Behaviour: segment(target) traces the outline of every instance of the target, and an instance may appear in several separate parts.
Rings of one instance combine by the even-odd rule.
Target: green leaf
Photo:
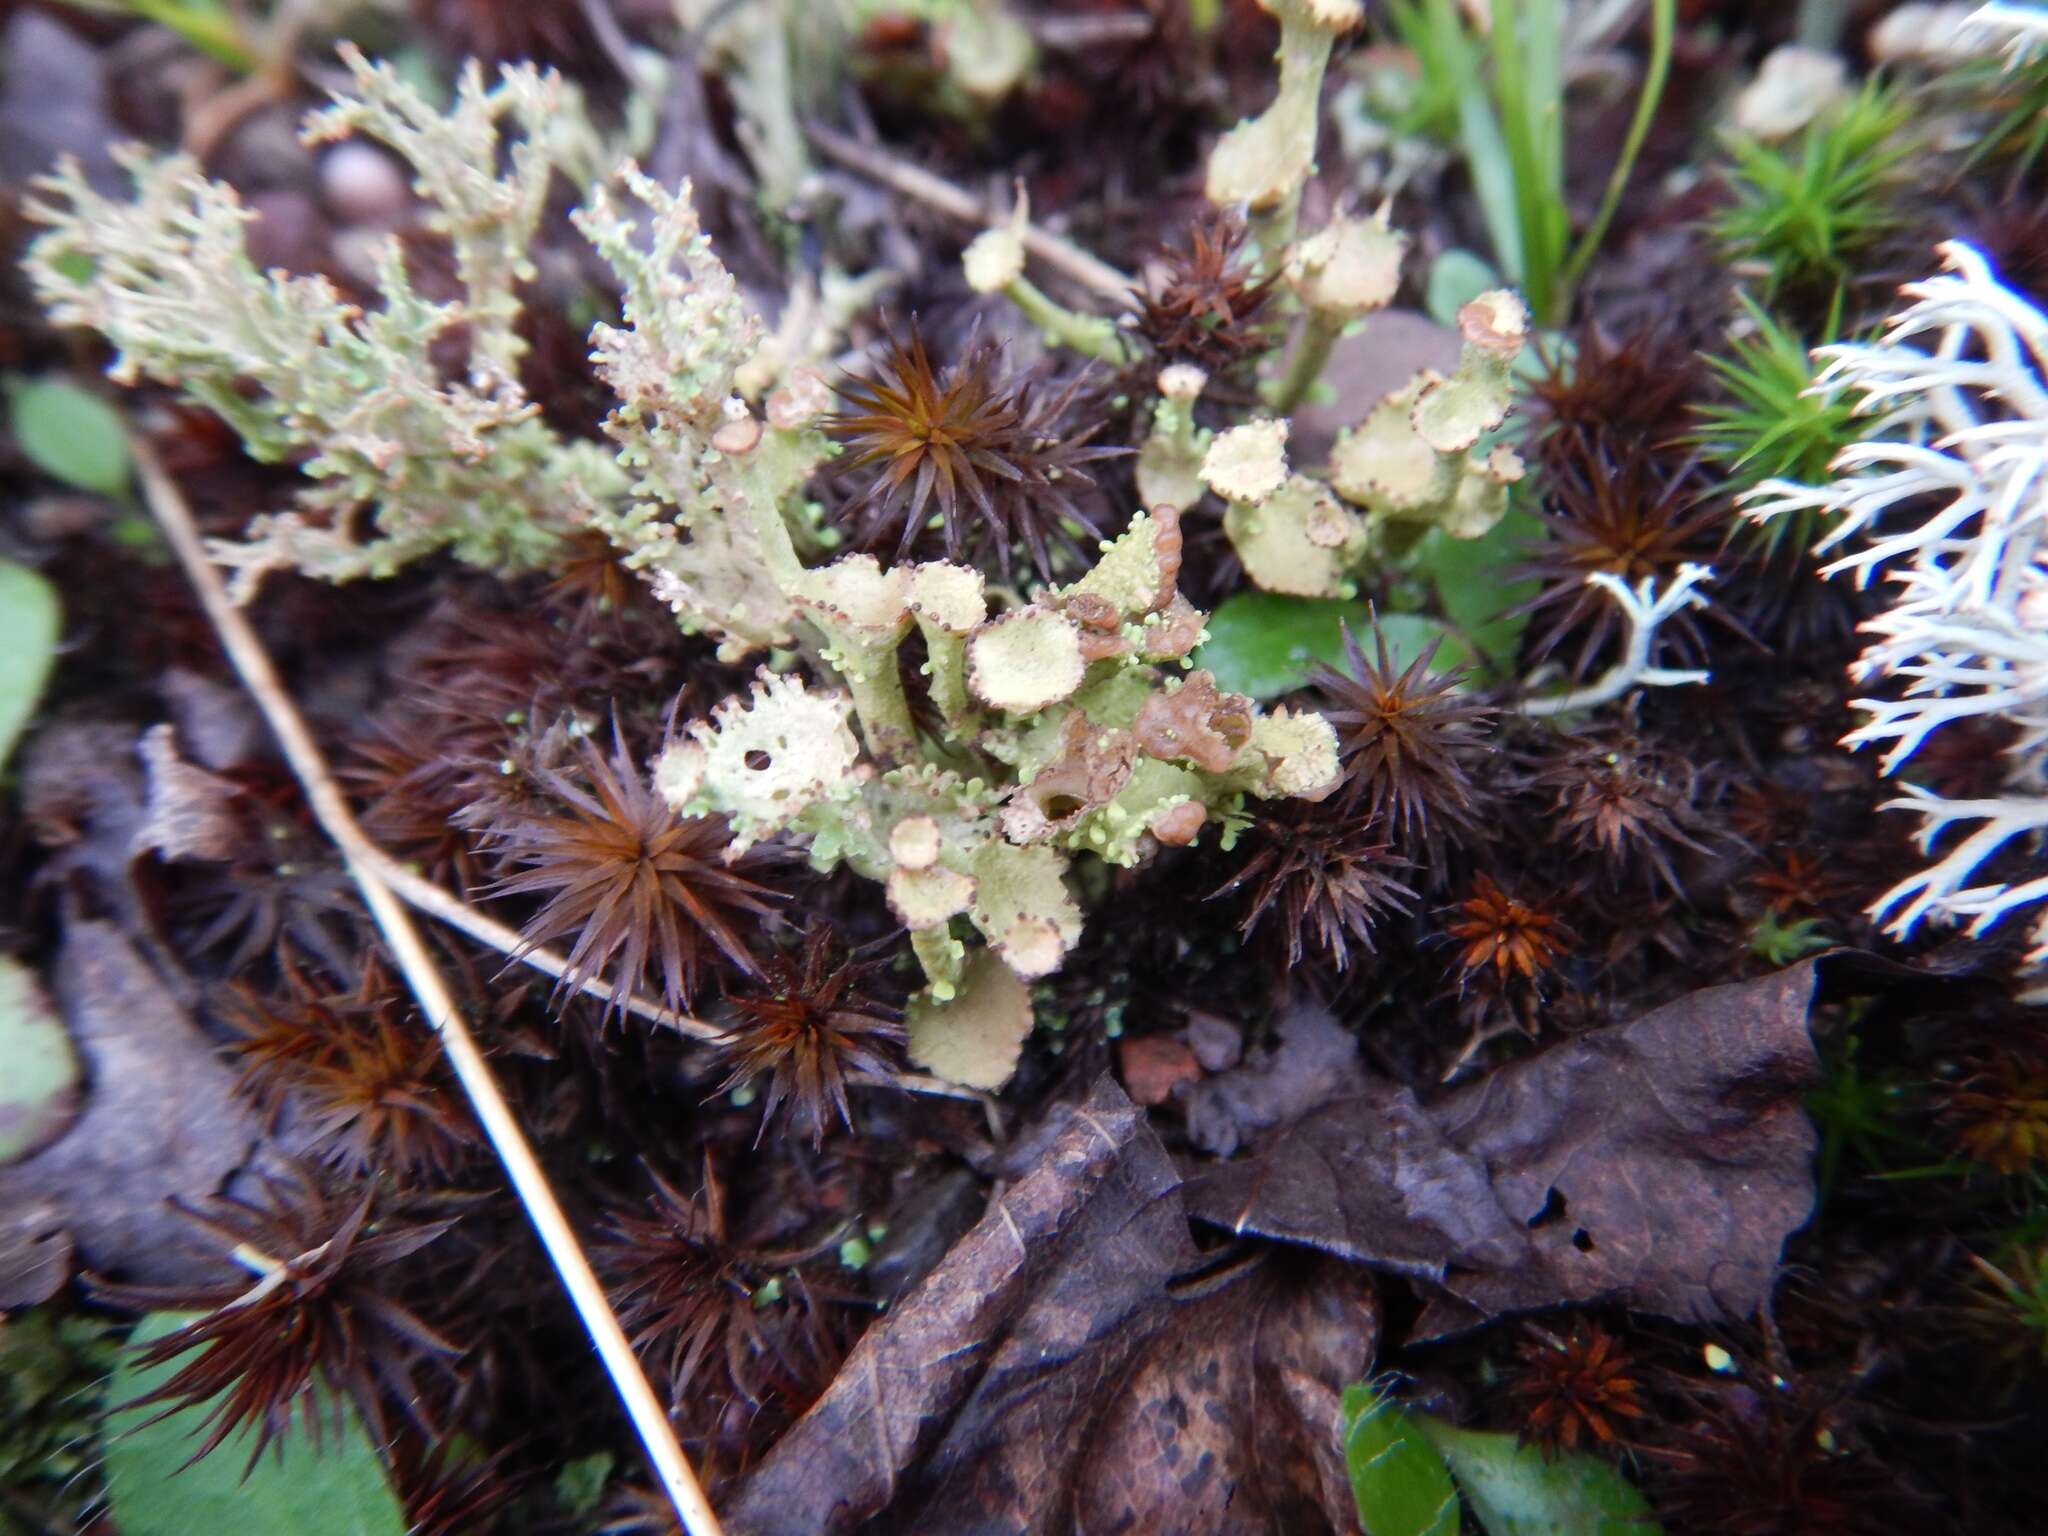
[[[1520,505],[1513,505],[1502,521],[1477,540],[1458,540],[1435,532],[1414,558],[1414,568],[1428,576],[1436,588],[1439,605],[1458,635],[1475,647],[1498,673],[1510,672],[1528,616],[1510,611],[1536,593],[1539,583],[1532,579],[1510,580],[1507,574],[1541,532],[1540,520]]]
[[[55,1139],[70,1122],[76,1107],[80,1067],[64,1026],[33,974],[14,958],[0,954],[0,1060],[6,1067],[0,1074],[0,1166],[17,1160]]]
[[[558,1474],[554,1485],[556,1497],[570,1516],[583,1517],[597,1508],[614,1465],[614,1458],[609,1452],[599,1451],[566,1463]]]
[[[58,379],[39,379],[9,385],[10,428],[25,455],[42,471],[81,490],[110,497],[125,494],[133,469],[122,416],[97,395]]]
[[[1459,1536],[1458,1496],[1444,1460],[1390,1394],[1363,1382],[1347,1388],[1342,1401],[1345,1429],[1345,1459],[1365,1536]]]
[[[129,1407],[108,1414],[104,1428],[104,1465],[112,1517],[122,1536],[209,1536],[230,1531],[289,1533],[293,1536],[405,1536],[408,1522],[355,1411],[322,1394],[309,1411],[321,1416],[317,1445],[303,1411],[243,1478],[251,1447],[248,1428],[228,1437],[214,1452],[184,1470],[206,1411],[203,1407],[183,1407],[150,1424],[157,1407]],[[163,1384],[180,1368],[176,1361],[143,1368],[130,1348],[114,1373],[108,1400],[125,1404]],[[132,1347],[159,1338],[181,1326],[186,1317],[160,1313],[147,1316],[131,1338]]]
[[[59,612],[55,590],[39,573],[0,558],[0,767],[4,767],[15,743],[29,719],[50,673],[59,634]]]
[[[1568,1452],[1549,1462],[1536,1447],[1520,1445],[1514,1435],[1466,1430],[1419,1414],[1411,1420],[1450,1464],[1467,1502],[1489,1536],[1663,1536],[1646,1499],[1619,1471],[1599,1457]]]
[[[238,72],[249,73],[259,62],[238,21],[218,0],[69,0],[76,7],[109,14],[139,16],[159,23],[182,37],[195,48]]]
[[[1426,284],[1425,307],[1431,318],[1441,325],[1455,328],[1458,309],[1481,294],[1500,285],[1499,275],[1491,264],[1472,251],[1462,248],[1450,248],[1441,253],[1432,264]]]
[[[1371,611],[1364,602],[1300,598],[1246,591],[1226,599],[1206,621],[1208,638],[1194,654],[1194,665],[1210,669],[1220,688],[1266,701],[1305,685],[1316,661],[1341,666],[1344,654],[1341,625],[1348,623],[1369,651],[1375,626]],[[1445,640],[1432,665],[1439,671],[1469,662],[1471,651],[1439,622],[1414,614],[1383,615],[1376,624],[1398,666],[1403,665],[1441,635]]]

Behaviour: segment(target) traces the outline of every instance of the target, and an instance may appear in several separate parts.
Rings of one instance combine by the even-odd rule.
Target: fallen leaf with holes
[[[1354,1507],[1341,1457],[1342,1389],[1371,1368],[1379,1311],[1369,1277],[1354,1267],[1284,1250],[1263,1250],[1217,1273],[1203,1273],[1172,1162],[1131,1101],[1105,1077],[1032,1169],[1005,1191],[937,1269],[865,1336],[823,1398],[773,1449],[724,1513],[731,1536],[847,1531],[879,1515],[877,1528],[902,1533],[1065,1533],[1077,1530],[1173,1531],[1188,1536],[1358,1532]]]
[[[1432,1281],[1440,1293],[1416,1328],[1420,1338],[1448,1333],[1504,1312],[1606,1300],[1690,1322],[1748,1315],[1768,1293],[1786,1238],[1809,1218],[1815,1194],[1811,1166],[1817,1138],[1801,1101],[1821,1072],[1807,1024],[1816,978],[1810,961],[1757,980],[1698,991],[1626,1024],[1591,1032],[1505,1068],[1425,1109],[1404,1089],[1381,1083],[1330,1102],[1259,1144],[1256,1154],[1191,1181],[1187,1199],[1195,1215],[1233,1230],[1293,1242]]]

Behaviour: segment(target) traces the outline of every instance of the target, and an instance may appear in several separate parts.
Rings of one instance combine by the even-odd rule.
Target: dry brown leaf
[[[1765,978],[1696,992],[1624,1025],[1593,1031],[1504,1069],[1424,1110],[1407,1091],[1382,1082],[1327,1104],[1262,1143],[1257,1155],[1215,1170],[1189,1185],[1194,1213],[1233,1230],[1294,1242],[1434,1281],[1444,1292],[1417,1327],[1426,1338],[1505,1312],[1606,1300],[1688,1321],[1748,1315],[1769,1291],[1786,1238],[1810,1216],[1816,1135],[1801,1102],[1821,1072],[1806,1021],[1817,975],[1811,960]]]
[[[1310,1536],[1358,1531],[1340,1458],[1340,1391],[1370,1370],[1379,1312],[1369,1278],[1353,1267],[1270,1249],[1203,1274],[1171,1161],[1132,1102],[1106,1077],[1071,1116],[1036,1165],[1003,1194],[944,1262],[862,1340],[823,1399],[775,1447],[724,1514],[731,1536],[847,1531],[872,1518],[876,1529],[908,1533],[1068,1533],[1079,1530],[1171,1531],[1189,1536]]]

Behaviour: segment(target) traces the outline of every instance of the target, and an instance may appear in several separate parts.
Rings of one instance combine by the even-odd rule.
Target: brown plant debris
[[[1106,1077],[947,1259],[864,1336],[825,1395],[773,1450],[723,1513],[730,1536],[845,1532],[878,1515],[897,1532],[1132,1530],[1211,1536],[1265,1530],[1356,1536],[1356,1514],[1338,1453],[1341,1389],[1371,1367],[1379,1306],[1364,1275],[1343,1266],[1272,1252],[1207,1270],[1189,1232],[1173,1164],[1135,1106]]]
[[[53,997],[88,1071],[91,1087],[78,1118],[63,1136],[29,1159],[0,1170],[0,1232],[19,1218],[41,1243],[63,1232],[83,1265],[153,1282],[182,1283],[222,1275],[226,1261],[192,1251],[186,1225],[165,1202],[173,1196],[196,1201],[216,1193],[247,1157],[261,1130],[258,1119],[234,1094],[234,1077],[182,1006],[113,924],[87,920],[68,925],[51,976]]]
[[[1818,1140],[1801,1102],[1821,1070],[1806,1024],[1816,971],[1809,961],[1759,979],[1695,992],[1629,1023],[1593,1031],[1495,1073],[1425,1109],[1408,1089],[1376,1081],[1365,1092],[1332,1101],[1261,1144],[1257,1154],[1195,1179],[1188,1194],[1194,1214],[1235,1231],[1297,1242],[1423,1279],[1439,1292],[1417,1329],[1429,1338],[1504,1312],[1610,1301],[1690,1322],[1748,1315],[1769,1292],[1786,1238],[1807,1220],[1815,1194],[1810,1163]]]

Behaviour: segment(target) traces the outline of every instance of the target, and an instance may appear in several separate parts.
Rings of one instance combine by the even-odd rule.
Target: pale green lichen
[[[795,609],[790,590],[802,568],[784,519],[784,507],[828,450],[811,428],[755,424],[739,393],[737,374],[761,343],[761,329],[698,224],[687,185],[673,195],[628,165],[612,187],[599,186],[574,221],[621,280],[623,324],[593,329],[593,362],[621,402],[604,423],[633,479],[633,500],[621,510],[595,512],[590,521],[627,552],[628,564],[649,574],[655,590],[689,627],[713,633],[728,657],[789,642]],[[621,203],[620,191],[648,211],[645,224]]]
[[[463,293],[460,302],[432,303],[415,291],[395,236],[376,260],[381,307],[366,312],[346,302],[326,279],[259,272],[247,249],[248,211],[231,188],[205,179],[190,156],[116,152],[135,189],[129,200],[99,194],[70,162],[39,182],[29,215],[49,227],[32,245],[25,266],[54,320],[98,329],[117,349],[110,375],[121,384],[153,379],[176,387],[226,420],[261,461],[300,461],[310,481],[296,511],[256,516],[241,539],[214,543],[215,557],[237,571],[236,596],[247,598],[266,571],[289,568],[334,581],[383,576],[441,549],[471,563],[511,571],[546,564],[571,526],[571,510],[615,493],[620,476],[599,450],[555,435],[517,386],[516,283],[530,274],[527,256],[550,172],[586,162],[594,135],[573,88],[528,66],[505,69],[493,88],[473,66],[444,115],[390,71],[344,49],[357,94],[312,117],[307,132],[317,140],[356,131],[380,138],[412,165],[430,225],[448,235]],[[437,341],[459,323],[470,330],[470,376],[447,380],[433,353]]]
[[[1227,502],[1258,505],[1279,490],[1290,477],[1285,448],[1291,425],[1285,418],[1266,418],[1245,423],[1216,434],[1205,453],[1200,473],[1204,484]]]
[[[763,672],[749,695],[728,697],[707,720],[694,721],[657,759],[654,776],[657,789],[672,807],[686,814],[723,814],[731,819],[735,853],[784,828],[812,806],[856,787],[860,750],[847,724],[852,702],[843,694],[810,692],[800,678]]]
[[[1339,434],[1330,456],[1330,481],[1336,492],[1385,523],[1440,527],[1453,538],[1477,538],[1496,525],[1507,509],[1508,488],[1522,477],[1523,465],[1511,448],[1497,444],[1483,455],[1470,452],[1504,422],[1515,401],[1511,368],[1527,337],[1527,311],[1514,294],[1496,290],[1470,302],[1458,314],[1464,342],[1458,369],[1448,378],[1423,369],[1406,386],[1382,398],[1357,425]]]
[[[1244,565],[1248,577],[1263,590],[1300,597],[1327,598],[1347,595],[1347,573],[1367,550],[1365,523],[1342,505],[1323,483],[1297,474],[1260,505],[1234,501],[1226,511],[1225,530]]]
[[[967,681],[972,694],[988,707],[1014,714],[1036,713],[1073,695],[1087,675],[1081,636],[1076,623],[1055,610],[1034,605],[1005,614],[978,628],[967,640]]]
[[[960,1082],[999,1085],[1031,1024],[1027,980],[1055,972],[1082,934],[1081,856],[1125,867],[1211,834],[1228,847],[1257,799],[1322,798],[1340,782],[1335,730],[1317,713],[1260,709],[1191,665],[1206,619],[1180,592],[1181,511],[1212,491],[1225,501],[1224,527],[1256,586],[1307,597],[1351,596],[1368,564],[1428,527],[1472,538],[1499,519],[1521,463],[1489,438],[1507,414],[1528,316],[1512,294],[1485,294],[1459,314],[1466,346],[1454,375],[1419,374],[1338,438],[1328,472],[1289,464],[1287,408],[1315,386],[1332,341],[1394,296],[1406,241],[1379,216],[1344,215],[1297,241],[1293,219],[1314,152],[1315,88],[1334,37],[1360,19],[1356,0],[1266,0],[1282,21],[1282,84],[1272,109],[1227,134],[1210,162],[1211,195],[1254,209],[1264,270],[1283,274],[1303,319],[1285,370],[1267,369],[1266,415],[1234,424],[1197,367],[1163,366],[1136,474],[1146,506],[1065,582],[1016,593],[949,561],[889,566],[866,554],[831,559],[805,488],[831,449],[818,428],[832,395],[818,367],[887,275],[799,280],[770,335],[701,230],[688,187],[660,187],[594,132],[569,89],[530,70],[508,70],[494,90],[472,72],[446,115],[433,112],[390,71],[349,56],[357,94],[314,118],[309,134],[372,133],[413,163],[430,226],[448,238],[465,292],[460,303],[430,304],[413,291],[395,242],[382,260],[383,306],[360,313],[323,281],[256,273],[242,237],[249,213],[186,161],[125,157],[139,193],[132,203],[102,198],[71,168],[49,181],[31,272],[59,320],[97,326],[117,345],[116,378],[171,380],[236,425],[259,457],[302,460],[312,481],[298,511],[262,519],[219,556],[245,576],[284,564],[336,579],[382,572],[439,549],[509,572],[544,565],[579,528],[602,531],[690,633],[708,634],[728,661],[773,652],[751,691],[682,726],[654,765],[657,787],[679,814],[729,817],[734,856],[768,836],[803,846],[818,870],[846,867],[879,887],[927,977],[911,1011],[913,1055]],[[518,300],[548,178],[558,170],[588,191],[573,219],[621,287],[620,317],[592,330],[592,362],[619,402],[603,424],[615,452],[555,435],[518,391]],[[973,241],[964,260],[973,287],[1010,296],[1051,340],[1123,364],[1139,333],[1060,308],[1028,282],[1022,202],[1008,222]],[[746,147],[774,173],[776,201],[800,196],[805,154],[782,111],[794,38],[782,3],[756,20],[785,52],[759,60],[760,99],[740,103]],[[935,21],[957,38],[1014,20],[975,0],[933,0]],[[447,381],[428,348],[458,322],[469,331],[469,376]],[[1008,90],[1020,56],[1008,43],[987,58],[986,89]],[[923,649],[924,689],[906,688],[905,644]],[[714,16],[726,51],[748,28]]]
[[[1214,435],[1196,425],[1193,406],[1207,385],[1207,374],[1191,364],[1176,364],[1160,370],[1156,381],[1159,397],[1153,407],[1151,431],[1138,452],[1135,469],[1141,499],[1147,507],[1168,506],[1184,510],[1196,504],[1206,488],[1200,470]]]
[[[966,963],[944,995],[913,1000],[907,1016],[908,1049],[912,1060],[941,1076],[968,1087],[997,1089],[1008,1079],[1035,1020],[1029,985],[984,951]]]
[[[1263,7],[1279,19],[1281,33],[1278,52],[1280,77],[1275,99],[1261,115],[1238,123],[1216,143],[1207,166],[1206,192],[1212,202],[1225,205],[1243,204],[1259,212],[1294,203],[1313,169],[1322,80],[1335,38],[1363,20],[1363,6],[1356,0],[1260,0]]]

